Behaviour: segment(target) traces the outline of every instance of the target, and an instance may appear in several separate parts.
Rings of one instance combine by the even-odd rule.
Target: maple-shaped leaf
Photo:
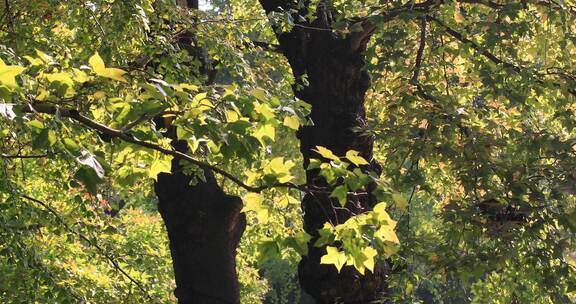
[[[14,89],[18,87],[16,80],[16,76],[22,73],[26,68],[21,66],[13,65],[6,65],[0,58],[0,85],[4,85],[9,89]]]
[[[321,264],[331,264],[335,266],[337,269],[339,273],[341,269],[346,263],[348,261],[345,253],[340,251],[335,247],[327,246],[326,248],[327,254],[321,257]]]
[[[367,165],[369,164],[366,159],[359,155],[359,152],[354,150],[349,150],[346,154],[346,158],[351,161],[354,165],[358,166],[363,165]]]
[[[107,68],[103,60],[97,52],[89,59],[89,63],[95,73],[99,76],[104,77],[123,82],[127,82],[126,78],[122,76],[128,72],[121,69],[115,68]]]

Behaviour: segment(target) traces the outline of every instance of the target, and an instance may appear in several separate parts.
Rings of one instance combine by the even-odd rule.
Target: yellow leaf
[[[277,173],[289,173],[291,168],[294,167],[295,163],[294,162],[290,160],[285,162],[283,157],[278,157],[273,159],[272,159],[269,166],[272,172]]]
[[[259,223],[267,223],[269,216],[269,209],[263,206],[264,198],[260,194],[256,193],[248,193],[242,198],[244,202],[244,206],[241,212],[246,212],[251,211],[256,212],[256,217]]]
[[[227,122],[234,122],[238,120],[239,118],[239,116],[237,112],[232,110],[228,110],[225,114]]]
[[[162,157],[164,158],[159,158],[154,160],[151,165],[150,168],[148,175],[151,179],[157,180],[158,173],[159,174],[163,172],[168,173],[172,172],[171,171],[171,158],[173,157]]]
[[[32,56],[27,56],[22,56],[33,66],[39,66],[43,65],[43,61],[40,59],[31,57]]]
[[[245,174],[247,178],[246,183],[250,185],[253,185],[255,181],[257,181],[260,177],[261,176],[260,171],[256,172],[257,171],[245,171],[244,174]]]
[[[322,146],[317,146],[315,147],[317,148],[312,150],[314,151],[321,155],[322,157],[333,160],[339,160],[339,158],[328,149]]]
[[[192,103],[198,103],[203,100],[206,99],[207,95],[208,95],[207,92],[203,92],[196,94],[193,98]]]
[[[189,84],[185,83],[183,83],[176,86],[175,85],[175,89],[184,89],[195,92],[196,91],[200,88],[196,85]]]
[[[465,21],[465,20],[464,16],[460,13],[458,9],[456,9],[454,13],[454,18],[457,23],[461,23]]]
[[[296,164],[291,160],[284,162],[284,157],[278,157],[271,160],[269,164],[265,166],[264,170],[263,170],[265,174],[274,174],[280,183],[285,183],[290,181],[294,178],[291,174],[290,169]]]
[[[363,264],[365,260],[364,256],[361,252],[360,254],[355,256],[351,254],[347,255],[347,260],[346,264],[352,266],[354,266],[361,275],[365,275],[365,268]]]
[[[73,68],[74,76],[74,80],[79,83],[83,83],[88,81],[89,79],[88,75],[83,71],[75,68]]]
[[[50,83],[55,82],[59,82],[68,86],[68,87],[72,87],[74,86],[74,82],[70,75],[68,73],[64,72],[58,72],[54,73],[48,73],[43,75],[43,77],[47,79]]]
[[[265,104],[256,103],[254,108],[256,112],[260,114],[267,120],[271,119],[275,117],[274,111],[273,110],[269,105]]]
[[[375,258],[376,257],[378,253],[377,252],[374,248],[370,247],[366,247],[362,251],[366,258],[366,259],[363,264],[364,267],[372,272],[374,272]]]
[[[399,244],[400,242],[395,232],[392,227],[393,226],[386,225],[382,225],[374,234],[374,236],[384,241],[388,241],[394,243]]]
[[[9,89],[14,89],[19,86],[18,85],[15,77],[22,73],[26,68],[24,67],[13,65],[12,66],[6,65],[0,58],[0,84],[6,85],[5,86]]]
[[[88,59],[90,60],[88,61],[93,70],[98,74],[99,71],[102,71],[106,69],[103,59],[101,58],[97,52],[94,55]]]
[[[392,198],[396,206],[402,210],[406,210],[408,204],[407,200],[404,195],[403,195],[400,193],[394,193],[393,195],[392,193]]]
[[[35,50],[38,57],[40,59],[46,64],[49,64],[54,62],[54,59],[50,56],[43,52],[37,49]]]
[[[368,165],[369,163],[361,156],[360,156],[358,151],[353,150],[349,150],[346,154],[346,158],[351,161],[354,165],[358,166],[363,165]]]
[[[289,205],[296,205],[300,204],[300,201],[293,197],[289,195],[282,195],[282,196],[275,198],[274,203],[275,201],[275,205],[281,208],[285,208],[286,207]]]
[[[268,124],[261,126],[257,128],[253,134],[262,144],[264,144],[263,137],[267,137],[273,141],[275,140],[275,129],[272,125]]]
[[[50,95],[49,91],[48,91],[44,89],[39,89],[39,93],[36,97],[35,99],[39,101],[43,101]]]
[[[128,72],[123,70],[115,68],[106,68],[104,62],[97,52],[93,56],[89,58],[89,63],[92,68],[97,75],[103,77],[123,82],[127,82],[127,80],[122,76]]]
[[[300,123],[297,117],[295,116],[287,116],[284,118],[283,125],[295,130],[298,130],[300,125]]]
[[[123,77],[124,74],[126,74],[126,71],[120,69],[114,68],[107,68],[99,73],[96,73],[100,76],[108,78],[122,82],[127,82],[126,78]]]
[[[93,96],[96,99],[102,99],[106,97],[106,93],[103,91],[98,91],[94,93]]]
[[[331,264],[335,266],[337,269],[339,273],[341,269],[347,262],[347,257],[345,253],[340,251],[335,247],[327,246],[326,248],[327,254],[321,257],[321,259],[320,263],[323,264]]]
[[[261,205],[263,201],[263,197],[260,194],[256,193],[248,193],[242,198],[244,202],[244,204],[243,208],[241,212],[252,211],[254,211],[261,208]]]
[[[392,219],[386,210],[386,203],[382,202],[374,206],[373,211],[373,219],[380,223],[383,223],[394,228],[396,225],[396,221],[392,220]]]

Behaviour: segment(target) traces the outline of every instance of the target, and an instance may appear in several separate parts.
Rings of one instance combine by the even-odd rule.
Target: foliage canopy
[[[317,145],[317,157],[304,169],[295,131],[312,123],[309,105],[293,96],[292,84],[306,84],[306,79],[295,80],[285,58],[279,54],[272,25],[283,30],[299,25],[291,12],[266,14],[255,0],[212,1],[203,11],[189,11],[168,0],[127,0],[10,1],[0,4],[0,201],[0,300],[9,303],[44,302],[140,303],[173,301],[174,284],[167,241],[151,185],[160,172],[170,172],[172,158],[177,158],[196,183],[205,179],[201,167],[215,171],[224,190],[242,197],[249,222],[237,255],[243,303],[259,303],[265,298],[274,303],[288,303],[298,297],[295,266],[312,238],[302,230],[300,202],[304,192],[327,191],[345,209],[350,196],[372,190],[380,202],[373,210],[340,223],[325,223],[315,244],[328,249],[321,262],[338,268],[353,267],[361,273],[373,271],[375,260],[388,260],[394,268],[389,282],[395,303],[411,303],[426,297],[445,302],[464,300],[476,303],[570,303],[576,300],[576,64],[576,3],[572,1],[328,1],[341,16],[333,23],[334,34],[346,36],[362,30],[367,21],[376,29],[364,52],[373,83],[366,96],[368,127],[356,132],[375,137],[374,153],[383,170],[380,175],[358,169],[369,162],[352,149],[342,156]],[[186,29],[196,34],[195,52],[202,52],[216,71],[215,80],[208,82],[205,64],[176,42]],[[189,154],[176,153],[154,117],[177,127],[177,138],[188,140]],[[325,189],[309,189],[304,186],[306,170],[318,170],[328,185]],[[324,5],[325,1],[304,1],[302,6]],[[317,18],[312,13],[299,17],[306,20]]]

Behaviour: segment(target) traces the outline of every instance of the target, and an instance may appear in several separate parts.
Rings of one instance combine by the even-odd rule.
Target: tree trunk
[[[369,74],[364,70],[364,49],[370,35],[369,30],[344,37],[332,31],[331,26],[334,12],[321,1],[316,12],[316,20],[298,24],[289,32],[277,32],[280,47],[290,64],[297,82],[294,86],[294,92],[297,97],[312,105],[311,118],[314,125],[303,127],[299,130],[300,148],[304,158],[304,167],[307,167],[311,158],[321,158],[318,154],[311,150],[317,146],[324,146],[340,156],[344,155],[348,150],[355,150],[372,164],[361,169],[380,173],[380,167],[373,159],[373,137],[361,135],[358,131],[366,127],[364,102],[366,92],[371,83]],[[313,246],[318,236],[318,230],[327,222],[342,223],[353,215],[370,210],[377,202],[372,195],[358,196],[348,200],[347,209],[333,208],[339,205],[338,201],[321,194],[316,193],[312,195],[305,195],[302,204],[304,212],[304,229],[313,237],[308,246],[310,252],[301,261],[299,267],[299,277],[302,288],[320,303],[333,303],[337,301],[348,303],[366,303],[382,297],[386,290],[386,277],[389,272],[387,264],[382,262],[376,265],[374,273],[367,272],[364,277],[351,267],[344,267],[339,275],[333,265],[320,265],[320,257],[326,253],[326,249]],[[293,1],[260,1],[267,12],[277,11],[280,6],[285,10],[297,8]],[[307,175],[307,185],[325,187],[326,183],[317,170],[308,170]],[[306,77],[309,85],[305,85],[301,77]],[[300,14],[307,13],[300,8]]]
[[[193,186],[190,185],[191,177],[182,173],[177,161],[172,163],[172,174],[163,173],[159,175],[155,190],[159,200],[158,207],[167,229],[177,288],[175,294],[180,304],[195,304],[240,303],[235,260],[236,249],[246,224],[244,214],[240,213],[242,202],[240,198],[225,194],[216,181],[211,171],[205,170],[206,182],[201,182]]]
[[[233,304],[240,303],[240,298],[235,259],[237,246],[246,226],[245,214],[241,213],[242,202],[239,197],[227,195],[217,183],[212,171],[204,167],[205,182],[200,181],[196,184],[191,184],[192,178],[184,174],[178,160],[173,160],[171,174],[161,173],[154,186],[158,201],[158,208],[167,229],[176,283],[175,295],[179,304]],[[187,31],[178,38],[178,44],[190,54],[204,62],[201,49],[197,45],[194,33]],[[182,153],[187,153],[187,143],[177,139],[175,127],[163,126],[169,128],[165,135],[173,140],[173,147]],[[178,0],[178,5],[192,9],[198,9],[198,0]],[[200,70],[200,74],[206,74],[204,67]],[[161,117],[157,122],[162,123]]]

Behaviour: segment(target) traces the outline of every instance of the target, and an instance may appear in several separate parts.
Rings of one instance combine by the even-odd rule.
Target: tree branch
[[[487,50],[483,48],[475,42],[465,37],[460,33],[451,28],[440,20],[432,16],[427,15],[426,18],[434,22],[444,29],[444,31],[462,43],[467,44],[483,56],[492,62],[498,65],[501,65],[514,71],[520,74],[523,70],[527,69],[505,61],[499,58]],[[576,97],[576,89],[567,89],[567,92]],[[533,79],[539,84],[544,85],[545,83],[542,79],[538,78]],[[559,88],[559,84],[555,84],[555,87]]]
[[[418,84],[418,79],[420,72],[420,71],[422,64],[423,54],[425,49],[426,41],[427,22],[426,18],[421,18],[421,25],[420,40],[419,47],[417,53],[413,75],[410,81],[413,84]]]
[[[248,42],[245,42],[245,45],[250,46],[256,46],[261,48],[267,51],[275,53],[282,54],[282,52],[279,45],[265,42],[259,41],[254,41],[252,40]]]
[[[0,154],[0,158],[11,159],[31,159],[44,158],[49,156],[47,154],[35,155],[12,155]]]
[[[130,143],[158,151],[164,154],[173,156],[175,158],[189,162],[202,168],[210,170],[219,174],[227,178],[245,190],[258,193],[270,188],[286,188],[297,189],[306,192],[310,191],[305,186],[288,183],[279,183],[267,186],[259,186],[255,187],[246,184],[236,177],[224,170],[202,161],[197,160],[186,154],[173,150],[168,149],[156,144],[140,140],[129,134],[125,133],[120,130],[114,129],[86,117],[81,114],[76,110],[72,109],[67,109],[44,103],[40,104],[36,103],[23,106],[20,110],[25,113],[41,113],[55,115],[57,112],[60,117],[66,117],[76,121],[91,129],[107,135],[113,138],[117,138]]]

